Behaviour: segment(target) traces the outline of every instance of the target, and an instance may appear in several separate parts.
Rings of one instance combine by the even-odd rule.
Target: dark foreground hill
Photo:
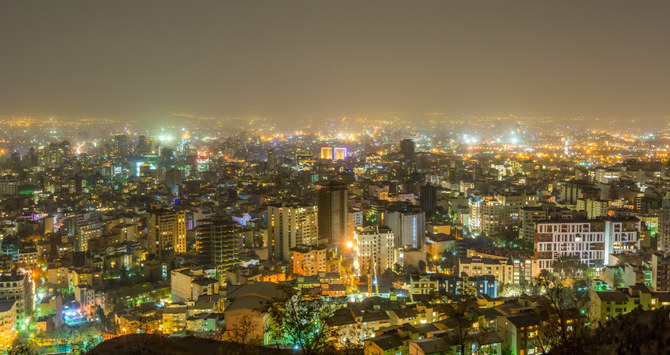
[[[598,327],[593,327],[590,332],[574,339],[568,344],[564,344],[552,350],[549,354],[562,355],[589,354],[638,354],[642,355],[661,354],[670,354],[670,308],[664,307],[653,311],[645,311],[637,310],[608,321]]]
[[[245,346],[241,344],[194,337],[173,338],[152,334],[133,334],[119,337],[108,340],[100,344],[86,354],[95,355],[115,355],[126,354],[157,355],[198,354],[196,355],[211,354],[223,354],[230,355],[241,354],[248,355],[261,354],[265,355],[278,354],[288,354],[289,352],[271,348],[267,348],[252,346]]]

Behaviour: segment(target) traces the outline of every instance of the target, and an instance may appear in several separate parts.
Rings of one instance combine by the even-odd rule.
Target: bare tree
[[[228,338],[232,341],[243,344],[247,344],[253,341],[251,337],[253,331],[257,325],[257,321],[256,321],[247,315],[243,315],[238,321],[235,325],[228,330]]]

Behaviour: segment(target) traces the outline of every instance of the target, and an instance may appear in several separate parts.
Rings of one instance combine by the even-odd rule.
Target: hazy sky
[[[176,112],[203,116],[264,115],[284,119],[308,116],[376,115],[387,112],[444,112],[450,114],[508,114],[609,115],[655,119],[670,116],[670,1],[559,0],[553,1],[233,1],[52,1],[0,0],[0,115],[32,115],[89,116],[134,119],[159,118]]]

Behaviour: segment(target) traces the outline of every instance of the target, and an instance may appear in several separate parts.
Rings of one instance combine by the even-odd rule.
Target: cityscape
[[[670,352],[670,62],[670,28],[668,3],[575,2],[443,3],[263,2],[252,4],[119,1],[118,8],[79,1],[42,2],[31,4],[0,2],[0,47],[10,54],[0,57],[0,350],[4,354],[176,354],[229,353],[410,355],[475,354],[660,354]],[[577,64],[564,52],[538,68],[518,59],[539,55],[534,36],[583,52]],[[446,21],[456,11],[472,22],[497,24],[447,36]],[[491,86],[468,87],[482,76],[460,77],[453,73],[487,71],[504,73],[490,76]],[[381,61],[390,49],[415,50],[410,57],[388,59],[396,67],[387,72]],[[471,43],[496,49],[501,58],[465,54]],[[464,42],[444,50],[427,48],[450,36]],[[206,53],[236,67],[221,69]],[[331,47],[352,56],[327,58]],[[577,83],[569,90],[560,79]],[[443,64],[458,67],[447,74]],[[634,58],[621,53],[640,50]]]

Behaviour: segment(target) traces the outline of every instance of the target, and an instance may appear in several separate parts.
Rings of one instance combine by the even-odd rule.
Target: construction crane
[[[373,254],[373,268],[374,276],[375,294],[377,296],[379,296],[379,292],[377,275],[376,260],[376,255]]]

